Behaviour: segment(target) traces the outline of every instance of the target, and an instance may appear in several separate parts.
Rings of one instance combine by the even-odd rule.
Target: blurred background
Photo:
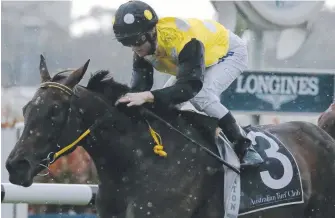
[[[1,182],[8,182],[8,175],[3,163],[14,145],[23,120],[21,111],[23,106],[33,95],[40,81],[38,67],[40,54],[45,55],[50,73],[54,73],[69,68],[77,68],[91,58],[89,68],[81,84],[86,85],[91,73],[101,69],[110,70],[117,81],[128,84],[131,76],[132,60],[131,50],[120,45],[114,38],[111,21],[117,7],[125,1],[121,0],[76,0],[72,1],[1,1],[1,129],[2,133],[1,146]],[[249,71],[302,73],[308,75],[334,75],[335,69],[335,0],[319,1],[212,1],[207,0],[183,1],[144,0],[154,8],[160,16],[194,17],[204,19],[215,19],[240,36],[248,43],[249,53]],[[315,123],[319,114],[328,107],[333,97],[334,79],[326,85],[333,92],[321,103],[320,108],[309,112],[307,107],[314,102],[306,102],[306,107],[300,106],[299,111],[294,111],[294,101],[290,103],[293,109],[282,111],[277,107],[265,111],[261,108],[239,109],[233,110],[242,125],[276,123],[295,120],[303,120]],[[36,178],[36,182],[97,184],[98,180],[94,165],[84,149],[79,148],[69,156],[61,158],[53,165],[49,176]],[[82,214],[77,217],[88,217],[95,212],[93,205],[76,207],[69,205],[52,206],[40,205],[19,205],[20,207],[2,204],[2,216],[8,218],[22,218],[28,215],[32,218],[52,217],[50,214],[59,214],[53,217],[66,217],[68,215]],[[170,76],[156,72],[155,77],[154,89],[162,87]],[[312,98],[318,98],[324,94],[320,92]],[[13,216],[13,208],[21,208],[16,211]],[[264,97],[258,97],[264,103]],[[235,98],[236,103],[241,99]]]

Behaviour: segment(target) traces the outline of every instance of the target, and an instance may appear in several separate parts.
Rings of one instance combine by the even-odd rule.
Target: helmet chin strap
[[[157,33],[155,29],[154,28],[153,32],[147,32],[145,35],[148,40],[149,44],[150,42],[151,48],[149,52],[149,56],[150,55],[154,54],[156,50],[157,38]]]

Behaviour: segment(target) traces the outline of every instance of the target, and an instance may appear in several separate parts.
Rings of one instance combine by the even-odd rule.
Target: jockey
[[[132,93],[128,93],[119,99],[117,103],[127,103],[128,106],[141,105],[146,102],[157,102],[169,105],[176,105],[188,101],[198,110],[218,119],[218,125],[222,130],[229,141],[234,144],[234,150],[241,162],[241,167],[258,165],[265,162],[253,147],[251,142],[237,123],[230,111],[220,103],[220,96],[247,67],[247,46],[240,38],[220,24],[212,20],[186,19],[181,19],[174,17],[164,17],[159,19],[153,9],[147,4],[141,1],[130,1],[123,4],[117,9],[113,25],[113,29],[117,40],[125,46],[131,47],[134,52],[133,57],[133,70],[131,86]],[[158,71],[176,76],[176,81],[172,86],[152,91],[154,68]]]

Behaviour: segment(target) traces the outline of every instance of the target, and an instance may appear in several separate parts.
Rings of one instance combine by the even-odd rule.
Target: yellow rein
[[[160,135],[152,128],[148,122],[147,123],[149,127],[149,132],[153,139],[156,144],[153,149],[155,154],[157,154],[162,157],[167,157],[167,153],[163,150],[162,140]],[[89,134],[91,133],[91,129],[89,128],[83,133],[74,141],[57,152],[53,155],[53,159],[51,163],[57,159],[59,157],[72,148],[79,142]],[[73,95],[73,91],[68,87],[62,84],[54,82],[46,82],[41,84],[41,87],[50,87],[59,89],[71,96]]]
[[[167,154],[163,149],[162,141],[160,135],[156,132],[155,132],[153,128],[149,125],[149,132],[153,139],[156,144],[153,149],[155,154],[157,154],[162,157],[167,157]],[[91,130],[89,129],[87,129],[84,133],[79,136],[75,141],[68,145],[63,148],[54,154],[53,160],[54,160],[69,150],[73,147],[84,138],[89,134],[90,134]]]
[[[68,145],[63,148],[54,154],[53,160],[55,160],[60,156],[69,150],[73,147],[80,141],[90,133],[92,131],[89,129],[87,129],[84,133],[79,136],[75,141]]]

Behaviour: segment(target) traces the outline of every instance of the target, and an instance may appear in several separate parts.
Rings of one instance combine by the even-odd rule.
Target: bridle
[[[71,143],[56,152],[50,152],[45,159],[42,160],[42,162],[47,162],[47,165],[41,164],[40,165],[48,169],[50,165],[55,162],[55,160],[71,149],[87,136],[95,129],[104,121],[112,115],[108,114],[105,114],[104,116],[98,119],[86,130],[76,139]],[[54,82],[43,82],[45,83],[41,83],[40,87],[43,88],[54,88],[58,89],[62,91],[70,97],[75,96],[75,94],[72,89],[60,83]]]

